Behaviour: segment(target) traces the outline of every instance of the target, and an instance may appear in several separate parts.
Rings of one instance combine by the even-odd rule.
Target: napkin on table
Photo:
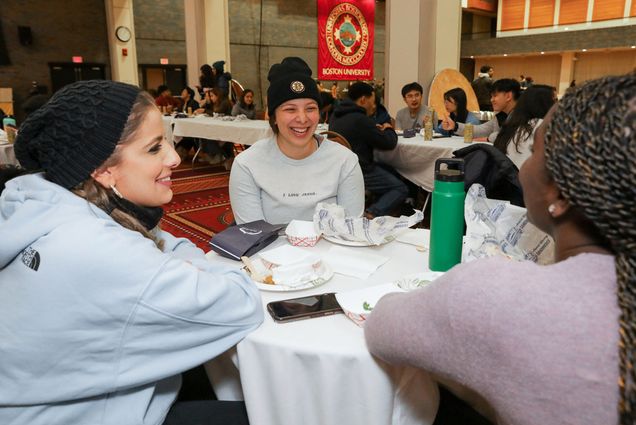
[[[355,248],[347,248],[333,245],[323,257],[323,260],[330,265],[334,272],[362,279],[366,279],[379,267],[388,261],[388,257],[362,251]]]

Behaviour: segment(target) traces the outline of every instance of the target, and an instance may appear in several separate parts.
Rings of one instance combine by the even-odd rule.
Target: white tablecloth
[[[250,145],[261,139],[269,137],[273,134],[268,122],[263,120],[254,120],[224,121],[219,118],[215,118],[203,116],[199,116],[191,118],[183,118],[175,119],[168,116],[164,118],[164,126],[168,117],[175,126],[172,130],[173,137],[191,137],[230,142],[247,145]]]
[[[398,139],[398,144],[395,149],[388,151],[382,151],[376,150],[375,155],[375,160],[392,166],[397,172],[405,178],[430,192],[433,190],[435,161],[439,158],[451,158],[453,151],[460,149],[468,145],[464,143],[463,138],[457,136],[442,138],[437,138],[430,141],[424,141],[423,136],[419,135],[414,137],[405,139],[401,135]]]
[[[371,356],[367,350],[362,329],[342,314],[282,324],[276,323],[267,313],[263,325],[244,339],[236,348],[206,365],[218,398],[228,400],[245,399],[251,425],[344,425],[402,425],[429,424],[433,422],[439,400],[438,388],[426,372],[412,368],[390,366]],[[390,282],[407,274],[427,270],[428,252],[418,252],[414,246],[394,242],[379,247],[347,248],[371,252],[390,257],[388,261],[365,281],[337,274],[328,282],[320,287],[294,292],[262,292],[263,306],[272,301],[328,292],[338,292]],[[322,239],[315,248],[302,248],[323,255],[332,244]],[[240,265],[211,253],[209,258]],[[282,236],[271,247],[287,243]],[[239,365],[241,390],[235,365]]]
[[[9,164],[18,165],[15,155],[14,150],[14,145],[12,144],[4,143],[0,140],[0,164]]]

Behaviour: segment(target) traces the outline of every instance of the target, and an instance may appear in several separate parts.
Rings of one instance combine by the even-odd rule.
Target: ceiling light
[[[541,51],[540,54],[543,55],[546,53],[543,51]]]
[[[582,48],[582,52],[586,52],[588,50],[584,48],[583,50]]]
[[[509,55],[505,53],[504,52],[503,56],[506,57]]]
[[[565,27],[564,29],[565,31],[569,30],[569,27]]]

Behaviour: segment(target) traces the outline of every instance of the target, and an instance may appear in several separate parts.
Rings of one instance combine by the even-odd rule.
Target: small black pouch
[[[215,235],[210,242],[211,248],[220,255],[232,259],[239,261],[242,256],[250,256],[259,251],[274,241],[278,236],[279,231],[286,225],[273,225],[262,220],[258,220],[253,222],[232,226]]]

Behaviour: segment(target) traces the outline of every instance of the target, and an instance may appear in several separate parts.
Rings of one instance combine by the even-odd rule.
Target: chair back
[[[318,134],[326,136],[329,140],[330,140],[340,144],[351,150],[351,146],[347,140],[344,136],[334,131],[330,131],[328,130],[320,133]]]
[[[238,103],[240,99],[243,94],[244,90],[243,86],[236,80],[231,78],[230,83],[230,93],[229,93],[231,101],[235,104]]]

